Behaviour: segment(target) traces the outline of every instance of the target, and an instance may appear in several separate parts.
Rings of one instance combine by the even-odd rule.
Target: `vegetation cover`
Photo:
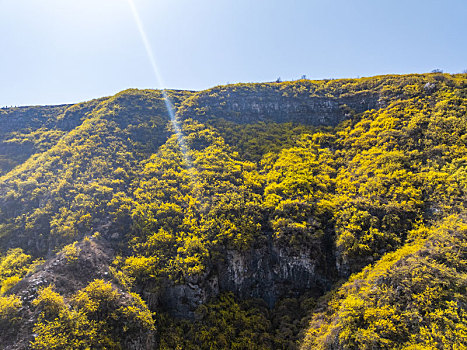
[[[199,92],[168,91],[181,134],[170,120],[162,92],[151,90],[126,90],[117,95],[71,106],[0,109],[0,341],[5,349],[152,349],[465,349],[467,345],[467,216],[467,75],[433,73],[353,79],[226,85]]]

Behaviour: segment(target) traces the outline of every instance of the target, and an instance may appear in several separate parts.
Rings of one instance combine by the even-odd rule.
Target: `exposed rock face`
[[[311,96],[304,94],[298,94],[294,96],[285,96],[279,88],[273,89],[259,89],[255,91],[229,89],[218,93],[202,93],[196,96],[193,106],[183,106],[180,112],[182,118],[193,118],[202,122],[223,119],[232,122],[244,124],[260,122],[275,122],[279,123],[290,122],[306,124],[316,126],[335,126],[350,116],[349,111],[360,113],[372,109],[377,109],[381,107],[378,94],[372,93],[361,93],[343,97]]]
[[[159,293],[142,292],[151,309],[161,309],[168,312],[175,317],[186,318],[194,318],[196,308],[200,305],[206,303],[209,299],[219,295],[218,275],[205,275],[201,277],[191,279],[182,284],[177,284],[167,281],[169,284],[162,287],[158,285]]]
[[[289,247],[285,247],[269,240],[263,247],[256,247],[246,251],[226,250],[222,259],[211,266],[211,270],[203,276],[199,276],[182,284],[172,284],[161,288],[159,296],[149,295],[151,307],[161,308],[178,317],[195,317],[195,308],[222,292],[232,292],[241,299],[256,298],[263,299],[271,308],[280,299],[286,297],[297,297],[306,293],[318,297],[330,288],[336,276],[335,262],[332,253],[332,248],[326,246],[326,242],[317,242],[316,246],[311,249],[296,249]]]
[[[232,291],[241,298],[262,298],[271,308],[278,299],[285,297],[296,297],[307,291],[319,296],[330,287],[330,276],[325,276],[323,268],[323,262],[311,255],[309,251],[293,252],[289,249],[272,245],[266,248],[254,249],[248,252],[228,251],[225,260],[225,271],[220,272],[218,277],[221,291]]]

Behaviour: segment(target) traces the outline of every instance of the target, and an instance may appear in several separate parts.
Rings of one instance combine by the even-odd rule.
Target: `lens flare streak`
[[[183,159],[190,173],[192,173],[193,165],[192,161],[188,153],[188,149],[179,123],[177,120],[173,105],[164,87],[162,79],[158,69],[151,45],[148,39],[141,20],[138,12],[133,0],[128,0],[132,13],[136,23],[147,54],[158,86],[161,90],[166,108],[168,112],[172,126],[177,138],[178,143],[182,153]]]

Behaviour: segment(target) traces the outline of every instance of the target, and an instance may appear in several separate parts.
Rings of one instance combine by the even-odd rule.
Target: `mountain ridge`
[[[70,106],[34,107],[0,111],[0,222],[0,294],[0,315],[4,326],[23,325],[21,346],[42,349],[48,341],[74,341],[82,347],[93,346],[91,332],[101,332],[100,346],[141,349],[158,348],[299,348],[355,348],[411,345],[462,346],[457,329],[465,324],[462,292],[466,282],[460,277],[441,291],[436,305],[459,305],[454,323],[441,316],[436,322],[451,331],[431,344],[424,325],[410,329],[417,336],[397,335],[410,326],[398,322],[390,335],[372,321],[356,322],[361,312],[374,313],[394,324],[395,320],[369,302],[368,310],[352,308],[354,298],[374,302],[366,289],[352,289],[352,275],[383,266],[396,276],[392,266],[382,264],[390,256],[413,265],[415,261],[396,254],[412,244],[435,241],[437,233],[459,249],[458,256],[449,256],[451,270],[463,275],[464,239],[462,235],[466,200],[467,76],[436,73],[349,79],[227,85],[198,92],[168,90],[186,145],[185,151],[174,132],[161,91],[128,89],[114,96]],[[97,275],[81,282],[51,286],[47,279],[31,289],[22,285],[56,261],[67,271],[92,253],[96,251]],[[18,342],[7,334],[2,340],[8,349],[21,348]],[[119,336],[122,325],[112,319],[124,318],[132,330]],[[104,303],[110,303],[123,313],[117,315]],[[448,251],[436,248],[436,260]],[[93,248],[100,242],[110,250]],[[444,222],[450,222],[455,231],[446,229]],[[404,307],[417,312],[414,303]],[[62,335],[67,326],[74,331]],[[20,123],[28,109],[31,114]],[[393,315],[403,314],[401,310],[393,310]],[[344,313],[352,309],[356,316]]]

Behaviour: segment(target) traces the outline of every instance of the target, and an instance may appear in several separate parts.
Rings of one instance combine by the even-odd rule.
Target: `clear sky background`
[[[355,77],[394,73],[398,74],[428,72],[437,68],[454,74],[467,70],[467,0],[176,0],[134,0],[153,50],[165,88],[200,90],[221,84],[240,82],[254,82],[297,79],[304,75],[312,79]],[[0,0],[0,106],[73,103],[110,95],[127,88],[159,88],[127,0]]]

